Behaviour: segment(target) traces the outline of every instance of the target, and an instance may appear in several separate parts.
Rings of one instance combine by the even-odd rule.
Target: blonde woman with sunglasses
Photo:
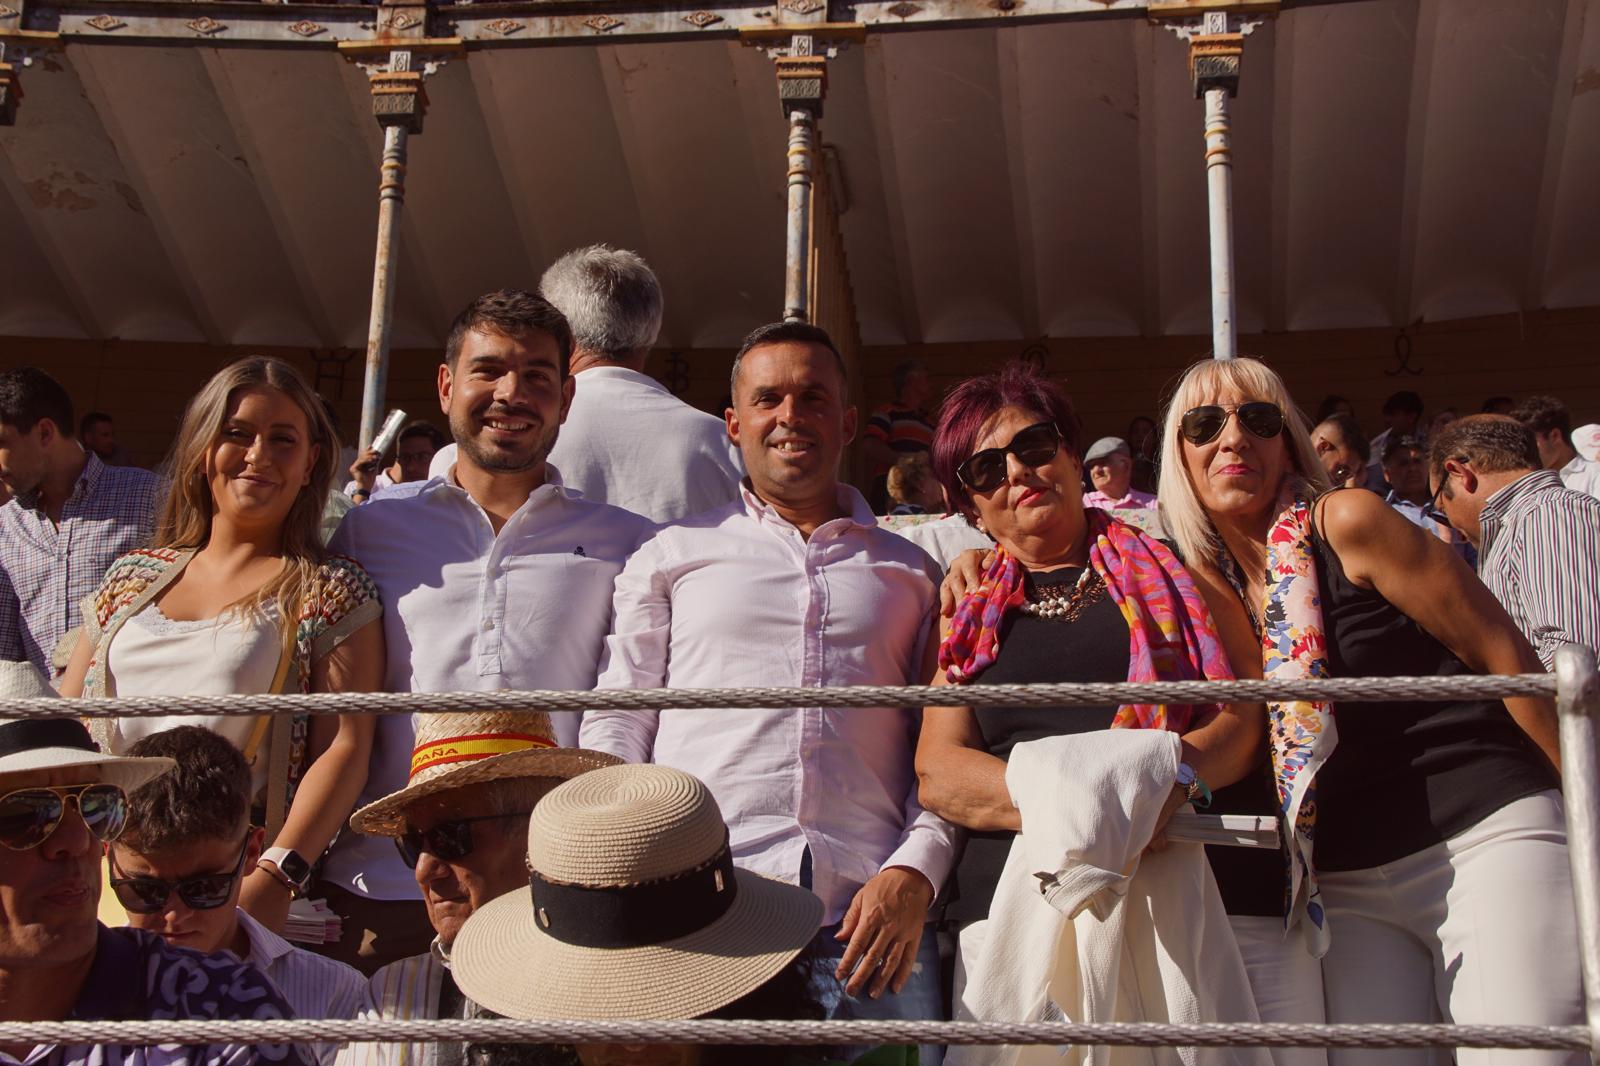
[[[1327,1021],[1578,1024],[1583,1016],[1575,925],[1559,791],[1559,756],[1553,707],[1544,699],[1328,705],[1288,701],[1268,704],[1268,730],[1281,811],[1290,845],[1290,924],[1298,926],[1311,953],[1321,956]],[[1244,614],[1255,632],[1255,650],[1243,656],[1230,646],[1237,675],[1270,679],[1543,672],[1536,654],[1495,600],[1451,549],[1366,491],[1328,490],[1327,475],[1300,415],[1278,374],[1252,358],[1198,363],[1181,377],[1164,419],[1160,495],[1164,523],[1216,615]],[[1449,1058],[1427,1050],[1374,1052],[1332,1049],[1330,1063],[1432,1063]],[[1493,1062],[1496,1052],[1463,1049],[1456,1054],[1461,1066]],[[1579,1062],[1581,1055],[1526,1053],[1527,1063]]]

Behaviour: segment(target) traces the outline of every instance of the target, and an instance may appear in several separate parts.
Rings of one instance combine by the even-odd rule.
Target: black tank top
[[[1347,703],[1335,709],[1337,745],[1317,777],[1318,811],[1313,859],[1318,870],[1334,871],[1365,869],[1403,858],[1459,834],[1512,801],[1560,786],[1554,769],[1498,701],[1470,701]],[[1313,521],[1312,541],[1332,677],[1449,676],[1473,673],[1453,653],[1375,591],[1353,584]]]
[[[1105,593],[1070,624],[1041,619],[1016,611],[1008,612],[1001,625],[999,657],[973,683],[986,684],[1126,681],[1128,676],[1130,636],[1126,622],[1109,594]],[[1109,729],[1118,708],[1112,706],[1047,708],[975,708],[974,713],[987,751],[1006,761],[1016,744],[1049,737]],[[1207,848],[1228,914],[1282,916],[1284,864],[1279,852],[1237,848]],[[945,894],[943,917],[954,922],[985,919],[1015,835],[1007,831],[971,831]],[[1271,813],[1276,809],[1272,787],[1264,766],[1261,774],[1218,792],[1212,813]],[[1072,585],[1081,577],[1081,568],[1067,568],[1027,577],[1036,586]]]

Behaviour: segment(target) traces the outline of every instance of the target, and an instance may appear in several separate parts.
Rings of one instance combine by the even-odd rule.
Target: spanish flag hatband
[[[620,760],[598,752],[558,746],[547,713],[498,711],[414,715],[415,737],[407,787],[356,811],[349,823],[359,832],[394,837],[404,832],[406,807],[426,796],[480,782],[521,777],[570,778],[588,770],[616,764]]]

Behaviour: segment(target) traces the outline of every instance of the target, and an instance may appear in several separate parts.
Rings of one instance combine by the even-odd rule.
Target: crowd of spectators
[[[660,283],[638,255],[597,245],[562,256],[533,291],[501,290],[474,299],[451,323],[437,389],[449,439],[423,419],[404,426],[391,455],[346,456],[327,406],[288,363],[252,357],[223,368],[191,399],[162,476],[123,464],[108,415],[75,420],[67,391],[38,368],[0,375],[0,697],[791,687],[815,690],[815,705],[785,709],[141,717],[0,720],[0,1020],[348,1018],[1178,1020],[1580,1024],[1583,1008],[1553,706],[1538,697],[1337,707],[1317,702],[971,707],[966,685],[1505,674],[1546,670],[1561,643],[1600,646],[1600,470],[1558,399],[1495,397],[1466,418],[1396,392],[1371,440],[1340,396],[1307,419],[1276,372],[1255,359],[1197,362],[1173,384],[1164,412],[1083,446],[1079,416],[1062,385],[1021,362],[963,381],[937,402],[925,366],[896,366],[893,400],[859,424],[842,355],[823,329],[789,321],[756,328],[733,358],[725,417],[694,411],[642,371],[663,318]],[[0,1066],[481,1063],[1055,1062],[1058,1049],[545,1046],[375,1043],[0,1046]],[[1321,1066],[1378,1061],[1360,1049],[1209,1049],[1186,1061]],[[928,683],[949,694],[939,707],[833,708],[829,687]],[[332,942],[298,945],[283,936],[313,900],[338,920]],[[840,479],[841,457],[859,432],[869,465],[866,494]]]

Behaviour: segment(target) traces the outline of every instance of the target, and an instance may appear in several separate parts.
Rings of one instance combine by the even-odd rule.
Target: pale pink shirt
[[[923,648],[937,604],[938,571],[923,550],[878,526],[869,506],[854,488],[840,486],[840,506],[850,514],[819,526],[808,540],[746,487],[732,504],[665,526],[634,554],[617,580],[612,631],[597,688],[897,685],[916,682]],[[811,852],[812,888],[827,906],[827,923],[838,922],[859,887],[889,865],[920,870],[937,891],[952,865],[956,831],[918,803],[913,757],[920,714],[899,708],[845,709],[813,706],[786,710],[717,710],[587,713],[580,743],[634,762],[652,761],[694,773],[711,788],[729,828],[737,865],[797,884],[805,850]]]
[[[1112,499],[1106,494],[1097,490],[1090,490],[1083,494],[1083,505],[1107,510],[1120,509],[1157,509],[1158,503],[1155,495],[1130,489],[1127,494],[1119,499]]]

